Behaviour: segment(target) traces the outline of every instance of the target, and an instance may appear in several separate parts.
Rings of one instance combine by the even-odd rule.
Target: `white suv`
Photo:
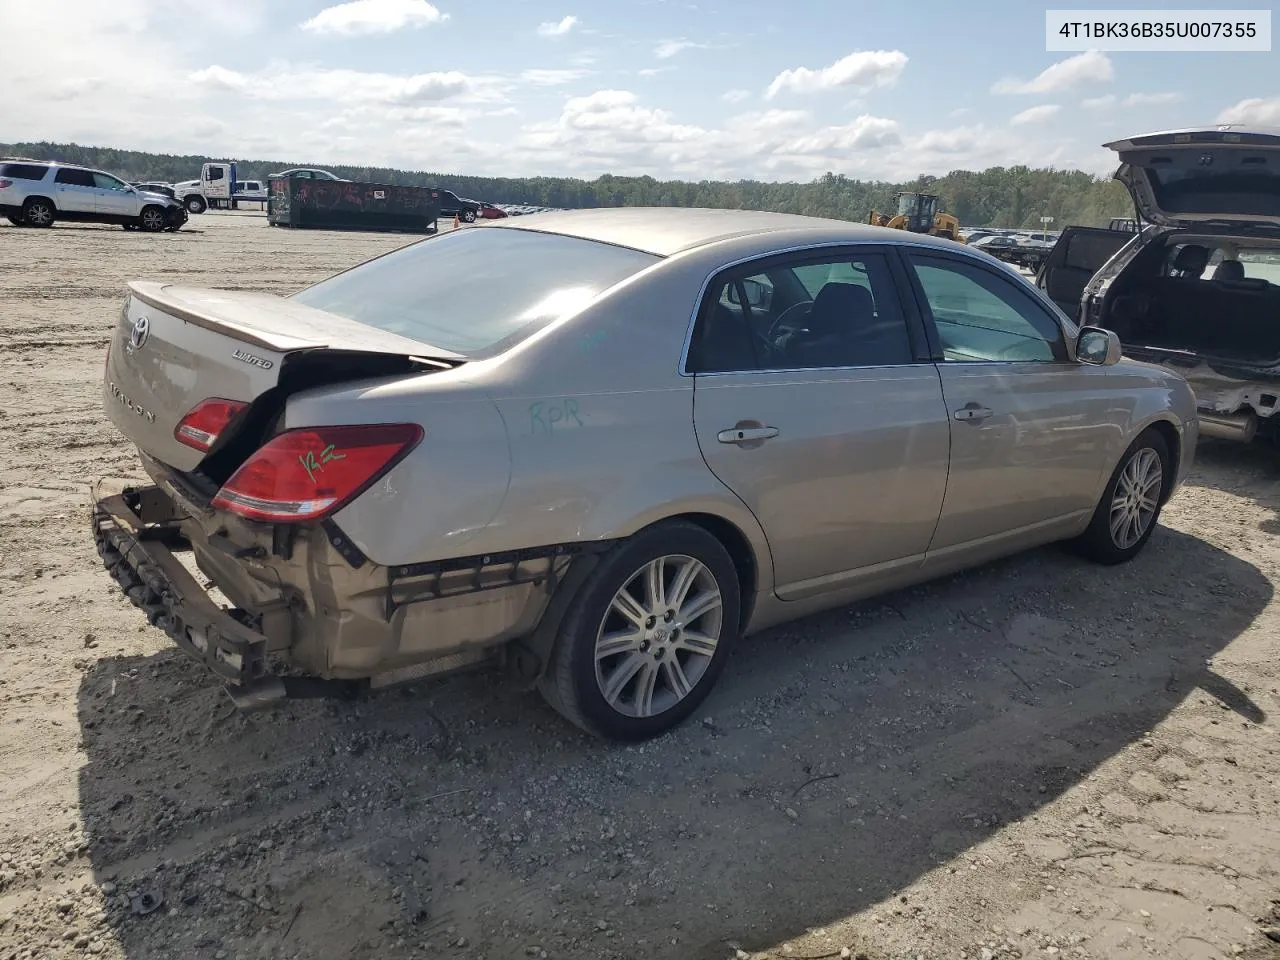
[[[22,159],[0,159],[0,213],[16,226],[49,227],[57,220],[119,224],[128,229],[141,229],[149,232],[176,231],[187,221],[187,214],[180,203],[164,195],[142,191],[107,173],[78,166],[53,162]]]

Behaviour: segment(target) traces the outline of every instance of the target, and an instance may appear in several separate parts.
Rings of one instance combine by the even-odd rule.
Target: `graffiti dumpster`
[[[314,180],[301,178],[274,178],[269,181],[268,222],[272,225],[304,228],[388,230],[433,233],[438,229],[440,202],[439,191],[428,187],[343,181]]]

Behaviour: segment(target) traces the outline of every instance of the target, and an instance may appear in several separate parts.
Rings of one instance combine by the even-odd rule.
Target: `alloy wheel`
[[[610,708],[623,715],[638,718],[651,717],[671,709],[689,695],[710,666],[722,634],[724,618],[722,591],[708,566],[686,555],[669,555],[652,560],[635,572],[613,596],[597,633],[595,648],[595,674],[599,689]]]
[[[42,227],[47,226],[52,222],[53,215],[51,208],[46,204],[42,202],[37,202],[30,205],[27,210],[27,222],[34,226]]]
[[[1112,540],[1117,548],[1126,550],[1136,545],[1149,530],[1157,512],[1163,481],[1163,465],[1159,454],[1151,447],[1144,447],[1133,454],[1121,472],[1114,489],[1110,510],[1109,527]]]
[[[162,230],[165,225],[165,215],[160,211],[154,208],[150,208],[143,211],[141,215],[141,219],[144,229],[155,232]]]

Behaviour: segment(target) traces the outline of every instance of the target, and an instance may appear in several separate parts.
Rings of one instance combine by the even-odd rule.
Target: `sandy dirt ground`
[[[1268,450],[1203,444],[1196,469],[1139,561],[1107,571],[1047,548],[918,589],[773,630],[743,642],[706,707],[682,729],[642,747],[616,748],[580,736],[532,695],[480,673],[426,683],[357,703],[299,702],[266,714],[238,715],[206,671],[185,659],[125,601],[96,560],[87,520],[87,485],[99,476],[139,476],[131,451],[101,413],[102,355],[128,279],[151,278],[285,293],[410,240],[405,236],[269,230],[262,217],[204,214],[175,236],[66,225],[43,231],[0,227],[0,960],[19,958],[649,958],[1168,958],[1280,958],[1280,785],[1276,714],[1280,709],[1280,456]]]

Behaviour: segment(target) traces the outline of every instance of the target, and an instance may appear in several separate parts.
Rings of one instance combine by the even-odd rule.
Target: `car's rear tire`
[[[1129,561],[1142,550],[1157,525],[1171,477],[1171,453],[1164,437],[1155,428],[1149,428],[1137,437],[1120,459],[1108,482],[1088,528],[1074,543],[1080,552],[1096,562],[1111,565]]]
[[[44,228],[51,227],[56,219],[56,211],[52,202],[43,198],[35,198],[27,200],[23,207],[22,220],[29,226]]]
[[[203,197],[196,195],[186,197],[183,203],[185,208],[189,214],[203,214],[207,208],[207,204]]]
[[[713,685],[740,630],[740,588],[734,564],[724,546],[705,529],[687,522],[668,522],[649,528],[617,547],[591,572],[565,618],[547,670],[540,682],[541,692],[556,710],[583,730],[606,739],[635,742],[657,736],[682,722],[698,707]]]
[[[168,226],[168,218],[165,210],[159,206],[149,205],[142,209],[138,217],[138,223],[141,229],[146,232],[161,232]]]

